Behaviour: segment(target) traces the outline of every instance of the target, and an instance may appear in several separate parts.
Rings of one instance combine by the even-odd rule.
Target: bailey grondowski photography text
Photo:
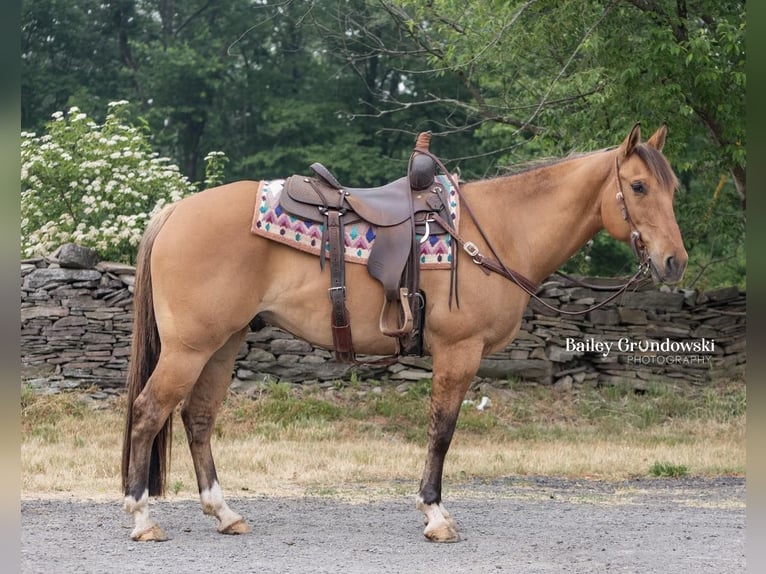
[[[580,339],[569,337],[565,338],[565,351],[580,354],[591,353],[600,355],[605,358],[618,353],[624,356],[624,362],[628,364],[639,365],[685,364],[694,365],[710,365],[712,357],[715,353],[715,340],[703,337],[698,339],[684,340],[674,340],[668,337],[661,339],[634,339],[627,337],[623,337],[613,340],[603,340],[592,337],[587,337]]]

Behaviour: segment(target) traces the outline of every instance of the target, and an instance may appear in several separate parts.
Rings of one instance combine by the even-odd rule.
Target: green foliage
[[[407,391],[407,395],[414,397],[426,397],[430,396],[432,389],[432,380],[429,378],[421,378],[412,385]]]
[[[614,276],[629,275],[635,272],[637,263],[633,252],[626,244],[614,241],[605,231],[601,231],[568,261],[562,268],[564,272],[587,276],[609,277]]]
[[[67,114],[55,112],[43,135],[22,132],[21,155],[22,162],[21,181],[21,248],[23,256],[47,255],[62,243],[71,242],[95,248],[103,259],[132,262],[148,219],[165,205],[195,191],[197,187],[180,174],[178,167],[151,150],[147,130],[128,124],[128,102],[120,101],[109,104],[110,110],[103,124],[98,126],[76,107],[70,108]],[[215,153],[209,156],[207,181],[220,181],[225,158]]]
[[[657,477],[669,477],[676,478],[685,476],[689,474],[689,469],[684,465],[658,461],[653,463],[649,470],[650,475]]]
[[[744,0],[683,2],[513,0],[500,2],[328,0],[257,4],[250,1],[169,3],[165,0],[123,0],[119,2],[22,0],[22,128],[40,132],[53,111],[76,106],[96,118],[107,101],[126,98],[147,124],[151,147],[174,162],[190,181],[223,182],[207,175],[202,159],[208,149],[222,150],[230,160],[225,169],[230,179],[268,179],[306,172],[311,162],[322,161],[347,185],[376,185],[403,174],[417,132],[433,130],[432,149],[466,180],[496,175],[517,163],[615,145],[638,120],[649,130],[666,121],[670,130],[666,152],[681,181],[676,210],[690,257],[687,285],[709,288],[725,283],[744,284],[745,134],[745,5]],[[629,249],[599,235],[566,269],[591,274],[617,274],[634,268]]]
[[[491,431],[494,429],[503,427],[504,423],[496,417],[493,413],[489,412],[479,411],[474,408],[463,408],[457,424],[457,430],[464,432],[473,432],[483,434]]]
[[[722,175],[718,181],[702,181],[692,175],[687,177],[681,176],[686,180],[684,186],[678,195],[678,221],[683,233],[684,242],[690,258],[688,270],[684,282],[686,286],[704,290],[723,285],[738,285],[745,288],[746,264],[744,240],[745,234],[745,223],[739,199],[729,177]]]
[[[701,418],[720,423],[725,424],[737,419],[746,415],[747,411],[746,388],[732,385],[723,387],[718,389],[712,388],[705,389],[702,394],[697,411],[697,415]]]
[[[182,480],[178,479],[173,482],[172,486],[172,490],[174,494],[178,495],[180,491],[184,488],[184,484]]]
[[[79,0],[75,2],[62,2],[58,0],[21,0],[21,126],[28,131],[41,131],[47,121],[55,111],[77,106],[90,115],[103,108],[105,102],[122,99],[134,99],[129,91],[130,79],[120,58],[119,40],[114,25],[123,18],[126,2],[106,3],[99,0]]]
[[[677,200],[677,214],[691,259],[686,281],[704,280],[698,287],[709,287],[727,283],[744,284],[745,113],[744,35],[746,30],[744,1],[722,3],[707,1],[680,4],[666,0],[648,3],[625,0],[616,1],[556,2],[552,0],[474,3],[470,10],[455,0],[437,0],[427,3],[399,0],[409,32],[430,49],[432,67],[441,73],[454,72],[469,88],[472,98],[460,102],[463,109],[470,106],[482,148],[492,150],[499,165],[512,165],[533,157],[560,156],[572,151],[596,149],[619,142],[637,120],[652,128],[666,121],[670,129],[666,153],[683,183]],[[599,238],[569,264],[566,270],[597,274],[618,272],[630,262],[625,250],[612,248]],[[723,175],[729,176],[722,191],[714,192]]]
[[[224,183],[224,178],[225,168],[229,161],[229,158],[222,152],[218,151],[214,151],[207,154],[204,159],[205,165],[205,174],[204,187],[209,188],[221,185]]]

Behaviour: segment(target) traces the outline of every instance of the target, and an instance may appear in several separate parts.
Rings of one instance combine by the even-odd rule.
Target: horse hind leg
[[[130,407],[130,447],[125,486],[124,510],[133,516],[134,524],[131,539],[138,541],[167,541],[167,536],[160,526],[149,516],[149,495],[162,495],[164,490],[164,477],[157,477],[159,463],[157,459],[165,457],[172,437],[164,436],[162,453],[152,447],[161,433],[169,434],[171,427],[169,423],[173,410],[190,391],[207,359],[205,355],[193,350],[178,351],[163,350],[160,354],[157,364],[147,382]]]
[[[231,336],[227,343],[212,356],[203,369],[197,382],[182,406],[181,417],[185,428],[195,470],[203,513],[215,517],[218,522],[218,531],[225,534],[240,534],[249,532],[251,529],[242,516],[230,509],[224,499],[217,475],[211,447],[211,439],[218,411],[225,397],[230,384],[235,357],[247,330],[247,328]]]

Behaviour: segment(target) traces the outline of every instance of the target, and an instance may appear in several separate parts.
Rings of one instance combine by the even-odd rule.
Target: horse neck
[[[558,268],[599,231],[604,227],[601,215],[602,197],[615,185],[614,158],[613,152],[595,152],[517,174],[468,184],[464,189],[464,194],[485,234],[506,264],[536,282],[542,281]]]

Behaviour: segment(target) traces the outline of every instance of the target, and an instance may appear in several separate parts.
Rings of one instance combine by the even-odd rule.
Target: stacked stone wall
[[[532,300],[526,309],[520,333],[512,344],[482,361],[478,377],[486,379],[515,379],[562,386],[627,382],[640,387],[650,381],[686,381],[697,383],[740,376],[746,363],[745,333],[746,329],[745,292],[733,286],[704,292],[647,286],[625,294],[600,309],[573,317],[561,315]],[[134,268],[127,265],[102,262],[86,268],[73,268],[45,257],[21,262],[21,355],[22,377],[30,385],[51,390],[94,386],[104,389],[123,389],[130,351]],[[351,367],[335,363],[329,351],[317,348],[276,328],[269,327],[248,334],[235,363],[233,387],[246,389],[270,381],[324,384],[353,377],[388,380],[397,385],[430,377],[430,357],[404,357],[389,367]],[[581,280],[596,287],[585,287],[555,275],[542,285],[539,295],[556,308],[581,311],[611,295],[600,288],[615,281],[594,278]]]

